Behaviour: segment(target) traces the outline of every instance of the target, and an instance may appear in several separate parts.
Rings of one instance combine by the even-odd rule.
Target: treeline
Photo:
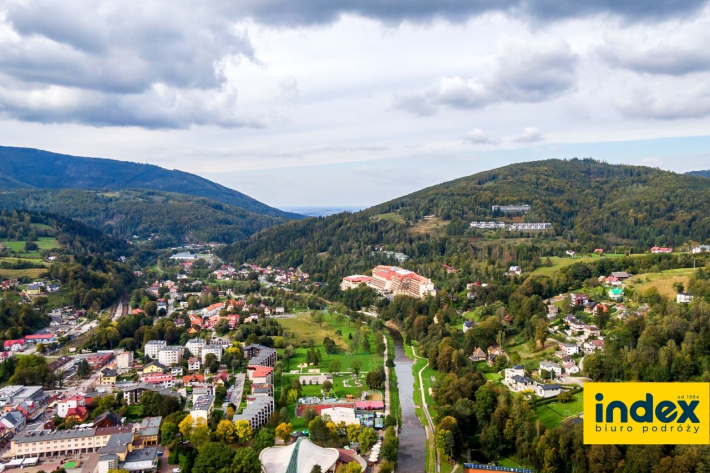
[[[34,189],[30,191],[24,190],[9,191],[0,195],[0,209],[20,209],[33,212],[49,213],[77,219],[112,236],[130,240],[135,234],[143,239],[157,234],[163,247],[189,241],[204,241],[230,243],[287,220],[283,218],[253,213],[242,208],[195,196],[147,190],[125,190],[110,192],[64,189],[38,190]]]

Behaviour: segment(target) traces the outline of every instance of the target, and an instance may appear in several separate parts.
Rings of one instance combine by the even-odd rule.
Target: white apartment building
[[[193,357],[201,358],[202,354],[202,350],[207,344],[206,340],[199,338],[195,338],[190,340],[186,343],[185,348],[190,352]]]
[[[123,351],[116,355],[116,361],[118,370],[123,372],[132,368],[134,360],[134,353],[131,351]]]
[[[202,350],[201,357],[202,364],[205,364],[205,359],[208,354],[214,354],[219,362],[221,359],[223,348],[217,345],[205,345]]]
[[[9,452],[5,455],[14,458],[47,457],[65,457],[78,454],[95,452],[107,445],[111,435],[132,432],[132,427],[106,427],[102,428],[88,428],[58,431],[38,431],[23,435],[17,436],[12,440]]]
[[[144,349],[144,353],[152,359],[157,359],[158,357],[159,351],[167,345],[166,341],[160,340],[151,340],[145,344]]]
[[[183,353],[184,349],[180,346],[167,346],[158,351],[158,362],[166,366],[174,365],[179,363],[182,358]]]
[[[233,423],[242,420],[246,420],[250,422],[252,429],[256,430],[268,422],[271,415],[274,411],[275,402],[273,397],[269,396],[256,396],[247,398],[247,405],[241,414],[236,414],[233,418]]]

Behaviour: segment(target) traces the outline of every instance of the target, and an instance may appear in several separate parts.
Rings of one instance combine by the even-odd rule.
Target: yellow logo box
[[[710,444],[710,383],[590,383],[584,383],[584,444]]]

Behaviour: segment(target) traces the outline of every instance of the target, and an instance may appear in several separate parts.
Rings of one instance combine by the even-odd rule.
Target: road
[[[238,410],[242,399],[246,376],[245,373],[240,373],[235,376],[234,387],[232,392],[230,396],[229,402],[234,403]]]
[[[383,335],[383,339],[385,348],[384,354],[385,370],[385,374],[386,378],[385,383],[385,417],[389,416],[391,412],[390,399],[390,384],[389,367],[387,367],[388,353],[388,344],[387,339],[385,335]]]
[[[427,430],[427,437],[429,437],[430,433],[433,437],[435,430],[434,423],[431,417],[429,412],[429,408],[426,400],[425,389],[422,376],[423,371],[430,365],[427,359],[427,362],[418,373],[419,382],[424,413],[425,413],[429,426]],[[436,472],[440,472],[440,458],[437,450],[435,448],[436,466]],[[425,359],[417,355],[415,347],[412,347],[412,351],[415,357],[418,358]]]

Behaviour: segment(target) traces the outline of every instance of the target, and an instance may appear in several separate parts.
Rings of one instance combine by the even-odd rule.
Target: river
[[[400,441],[397,462],[397,471],[409,473],[425,473],[426,451],[427,438],[426,433],[415,413],[414,394],[414,388],[413,361],[406,357],[403,346],[403,340],[399,332],[388,327],[388,330],[393,338],[395,345],[395,371],[397,376],[399,395],[402,412],[402,427],[399,434]]]

